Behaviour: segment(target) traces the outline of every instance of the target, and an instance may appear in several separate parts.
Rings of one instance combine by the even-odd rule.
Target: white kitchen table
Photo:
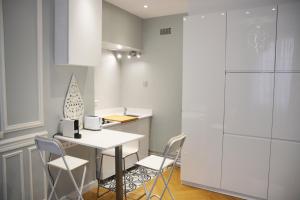
[[[111,130],[103,129],[100,131],[80,130],[80,134],[83,136],[79,139],[78,139],[57,135],[55,137],[56,139],[77,144],[98,149],[104,150],[112,148],[115,148],[115,167],[116,189],[116,199],[119,200],[123,199],[123,181],[122,158],[122,145],[133,141],[138,140],[144,137],[143,135],[134,134],[130,133]],[[96,176],[99,182],[100,180],[100,176],[97,172]],[[99,170],[98,162],[96,162],[96,170]]]

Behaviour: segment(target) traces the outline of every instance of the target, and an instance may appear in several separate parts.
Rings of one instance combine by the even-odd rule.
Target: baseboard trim
[[[267,200],[265,199],[259,198],[246,195],[245,195],[238,193],[221,189],[211,187],[199,184],[194,183],[187,181],[181,181],[182,184],[189,186],[206,190],[223,194],[236,197],[238,198],[250,200]]]
[[[93,188],[97,187],[97,183],[98,184],[97,180],[94,180],[92,181],[87,184],[83,186],[83,194],[88,191],[92,189]],[[78,195],[76,191],[75,190],[70,193],[61,197],[60,200],[65,200],[76,199],[77,196],[78,198]]]

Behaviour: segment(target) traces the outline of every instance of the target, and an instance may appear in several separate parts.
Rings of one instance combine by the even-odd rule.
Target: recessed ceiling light
[[[186,21],[187,20],[186,17],[183,17],[183,21]]]
[[[276,10],[275,6],[273,9],[272,7],[272,11],[276,11]]]
[[[223,16],[226,14],[223,12],[220,14]]]
[[[131,59],[131,55],[127,55],[127,58],[130,59]]]
[[[148,8],[148,5],[145,5],[142,7],[147,8]]]
[[[117,45],[117,49],[119,49],[119,50],[123,48],[123,46],[121,45]]]
[[[118,59],[121,59],[122,58],[122,54],[120,53],[118,53],[117,56]]]
[[[250,13],[250,11],[246,11],[245,14],[249,15]]]
[[[200,17],[203,19],[206,17],[203,15]]]

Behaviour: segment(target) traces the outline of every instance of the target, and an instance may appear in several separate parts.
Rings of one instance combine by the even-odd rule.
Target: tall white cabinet
[[[182,177],[183,183],[195,186],[207,188],[243,197],[247,199],[300,200],[300,161],[299,157],[300,147],[300,94],[300,58],[300,2],[289,1],[278,5],[273,5],[244,9],[229,10],[225,13],[221,13],[189,16],[184,27],[183,97],[182,120],[182,130],[188,136],[182,155]]]
[[[182,126],[183,132],[187,134],[187,139],[184,148],[182,158],[182,177],[183,181],[193,183],[195,182],[212,187],[219,187],[221,178],[222,139],[223,135],[223,121],[224,99],[224,79],[225,75],[224,71],[225,63],[225,42],[226,16],[218,13],[202,16],[190,16],[184,23],[184,52],[183,61],[184,65],[183,72],[183,97],[182,120]]]

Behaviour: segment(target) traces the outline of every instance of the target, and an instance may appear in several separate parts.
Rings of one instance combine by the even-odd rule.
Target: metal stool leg
[[[135,155],[136,153],[137,161],[139,161],[139,156],[137,152],[136,151]]]
[[[124,183],[124,195],[126,200],[127,200],[127,196],[126,185],[126,167],[125,158],[123,158],[123,169]]]
[[[79,196],[79,199],[84,200],[82,194],[82,192],[80,191],[76,182],[71,171],[69,169],[67,170],[70,177],[72,181],[77,192]]]
[[[58,173],[55,181],[54,182],[52,189],[51,193],[50,191],[49,199],[51,199],[54,192],[55,192],[55,188],[58,182],[58,180],[60,177],[62,170],[60,169]]]
[[[140,173],[143,186],[145,191],[146,196],[147,200],[149,195],[144,179],[144,174],[142,170],[142,167],[138,167]]]
[[[81,184],[79,190],[80,188],[81,195],[82,193],[83,187],[86,174],[86,166],[84,166],[84,168],[82,178]],[[81,198],[79,197],[78,197],[78,200]]]

